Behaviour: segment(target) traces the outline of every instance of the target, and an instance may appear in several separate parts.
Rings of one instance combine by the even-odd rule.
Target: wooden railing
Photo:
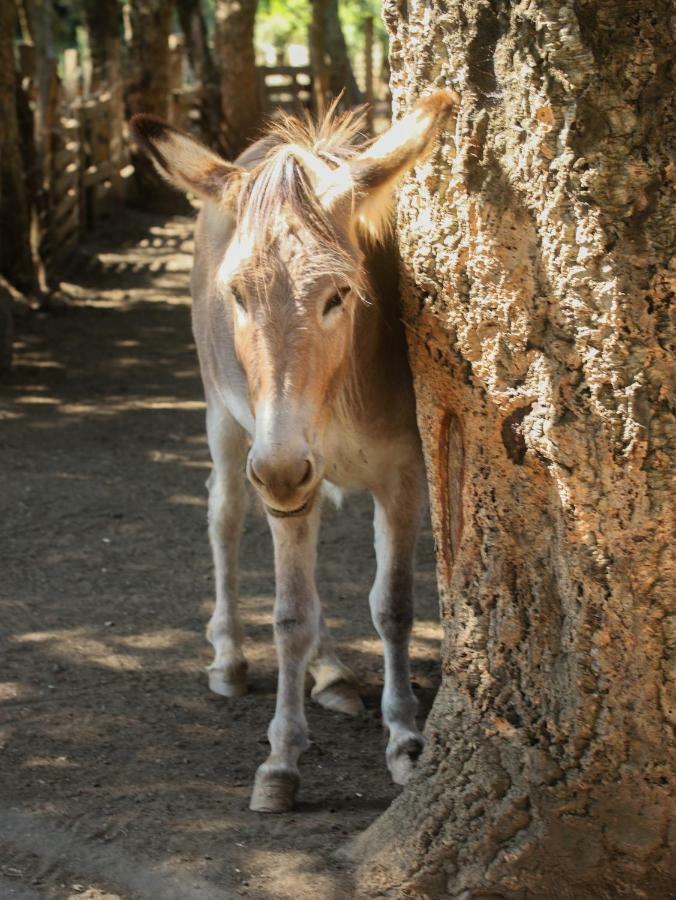
[[[269,111],[279,107],[290,113],[298,114],[306,110],[311,110],[313,105],[312,78],[312,69],[308,66],[297,66],[282,65],[273,67],[259,67],[259,77],[262,88],[265,108]]]

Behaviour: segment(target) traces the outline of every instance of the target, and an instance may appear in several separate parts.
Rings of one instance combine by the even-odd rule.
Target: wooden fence
[[[273,67],[260,66],[258,70],[261,89],[263,96],[263,105],[266,110],[281,108],[290,113],[300,114],[305,110],[311,110],[313,105],[312,72],[310,66],[300,66],[281,65]]]

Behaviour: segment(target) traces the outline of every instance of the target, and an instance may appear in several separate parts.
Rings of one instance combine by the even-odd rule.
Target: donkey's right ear
[[[193,138],[153,115],[137,113],[129,123],[130,135],[137,145],[152,161],[159,173],[174,186],[185,192],[192,192],[206,199],[221,201],[228,190],[245,170],[222,159]]]

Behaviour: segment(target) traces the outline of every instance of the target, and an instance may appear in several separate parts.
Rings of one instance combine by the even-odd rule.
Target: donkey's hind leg
[[[246,694],[246,675],[247,665],[242,648],[244,635],[238,609],[238,560],[240,540],[247,499],[244,478],[247,444],[246,433],[225,408],[211,404],[207,413],[207,434],[214,467],[207,482],[209,493],[209,534],[213,557],[215,574],[216,604],[206,632],[215,652],[214,660],[208,668],[209,686],[212,691],[227,698]]]
[[[374,494],[375,504],[374,521],[377,575],[369,597],[373,621],[384,645],[384,686],[382,698],[383,721],[389,732],[386,759],[393,780],[399,784],[406,784],[424,744],[424,739],[415,722],[417,703],[411,687],[409,665],[409,642],[413,619],[413,563],[424,495],[423,469],[419,473],[410,471],[393,478],[388,490]]]
[[[319,625],[319,644],[317,652],[307,668],[315,683],[310,694],[314,701],[328,709],[350,715],[357,715],[365,709],[359,693],[357,678],[349,667],[342,663],[336,654],[330,634],[322,614]]]

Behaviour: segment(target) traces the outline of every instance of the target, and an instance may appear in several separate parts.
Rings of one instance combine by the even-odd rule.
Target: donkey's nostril
[[[264,486],[264,481],[256,470],[256,461],[251,457],[249,468],[251,479],[254,483],[260,486]]]
[[[311,460],[305,460],[306,466],[305,471],[301,480],[298,486],[302,486],[306,484],[311,480],[313,473],[313,468]]]

